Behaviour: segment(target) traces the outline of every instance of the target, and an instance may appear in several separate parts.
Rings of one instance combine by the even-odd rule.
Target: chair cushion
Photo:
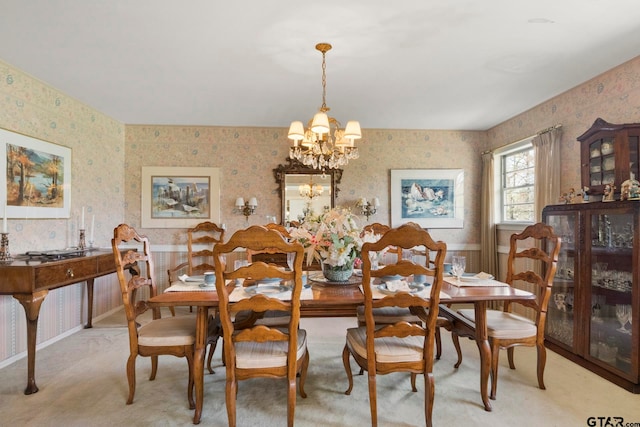
[[[195,343],[196,325],[196,315],[184,315],[186,316],[168,317],[150,321],[138,329],[138,341],[139,345],[148,346],[163,346],[186,345],[192,345]]]
[[[424,336],[409,336],[405,338],[391,337],[375,338],[375,345],[376,361],[383,363],[406,362],[420,361],[423,357]],[[367,358],[366,345],[366,327],[347,328],[347,343],[351,349],[363,358]]]
[[[288,341],[268,341],[263,343],[257,342],[239,342],[235,343],[236,359],[236,367],[248,369],[257,368],[269,368],[273,367],[286,366],[287,362],[287,357]],[[298,346],[297,355],[298,360],[303,356],[307,348],[306,331],[299,328],[297,342]]]
[[[393,324],[402,321],[406,321],[412,323],[421,323],[420,317],[411,314],[409,308],[399,307],[380,307],[373,309],[374,321],[379,324]],[[357,311],[357,317],[359,322],[363,323],[365,322],[364,311],[364,306],[358,306]]]
[[[487,318],[488,336],[500,339],[520,339],[535,336],[537,332],[537,328],[535,322],[525,317],[512,313],[496,310],[487,310]],[[468,319],[474,321],[475,317],[474,309],[461,309],[457,313]]]

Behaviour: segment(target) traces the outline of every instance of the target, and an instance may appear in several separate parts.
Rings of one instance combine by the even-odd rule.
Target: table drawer
[[[97,271],[97,264],[95,259],[89,259],[76,262],[67,262],[63,264],[53,264],[36,268],[35,277],[36,288],[41,289],[52,288],[74,283],[81,282],[96,275]]]

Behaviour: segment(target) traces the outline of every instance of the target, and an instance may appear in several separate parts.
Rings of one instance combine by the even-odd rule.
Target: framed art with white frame
[[[3,160],[0,164],[0,202],[7,218],[35,219],[54,218],[69,218],[71,202],[71,148],[38,139],[22,134],[0,128],[0,148]]]
[[[400,169],[391,171],[391,218],[392,226],[396,227],[408,222],[414,222],[425,228],[463,228],[464,212],[464,171],[460,169]]]
[[[187,228],[192,227],[203,221],[220,222],[220,183],[219,168],[195,167],[142,167],[141,182],[142,193],[141,208],[141,224],[143,228]]]

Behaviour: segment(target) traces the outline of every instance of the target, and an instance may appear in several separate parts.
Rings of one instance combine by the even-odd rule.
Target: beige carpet
[[[188,409],[186,400],[187,368],[185,359],[161,357],[157,380],[148,382],[150,367],[149,358],[139,358],[136,396],[133,405],[126,405],[127,387],[125,364],[128,353],[128,339],[122,311],[96,324],[93,329],[82,331],[37,352],[36,378],[40,391],[27,397],[23,393],[26,381],[26,358],[0,370],[0,425],[43,426],[113,426],[117,425],[160,426],[191,425],[193,411]],[[516,371],[508,370],[506,354],[502,354],[498,397],[491,412],[485,412],[480,402],[477,349],[472,341],[461,339],[465,360],[458,370],[453,369],[455,354],[449,335],[444,332],[444,357],[435,363],[436,391],[433,425],[514,426],[586,426],[588,417],[624,417],[625,422],[640,422],[640,396],[632,394],[579,367],[554,353],[549,351],[545,378],[547,391],[539,390],[535,378],[535,349],[522,348],[516,350]],[[356,376],[351,396],[344,395],[347,383],[341,358],[345,328],[353,325],[354,319],[303,319],[303,326],[309,333],[311,360],[306,388],[309,398],[297,400],[296,426],[367,426],[370,422],[366,376]],[[238,426],[286,426],[285,383],[279,380],[257,379],[240,383],[238,398]],[[425,384],[419,382],[419,393],[411,393],[408,375],[394,374],[378,377],[379,426],[409,426],[424,425],[423,405]],[[216,359],[216,374],[205,376],[205,400],[201,425],[225,426],[227,421],[224,399],[224,368],[220,365],[219,350]]]

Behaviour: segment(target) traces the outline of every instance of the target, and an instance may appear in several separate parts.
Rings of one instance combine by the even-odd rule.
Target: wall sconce
[[[373,197],[371,201],[367,201],[367,198],[361,197],[356,204],[357,207],[361,209],[361,213],[366,216],[368,222],[370,216],[375,215],[377,211],[377,209],[380,205],[378,197]]]
[[[235,212],[243,214],[246,218],[246,222],[248,225],[248,217],[254,213],[257,206],[257,199],[254,197],[250,198],[246,203],[242,197],[236,198],[235,207],[236,207]]]

